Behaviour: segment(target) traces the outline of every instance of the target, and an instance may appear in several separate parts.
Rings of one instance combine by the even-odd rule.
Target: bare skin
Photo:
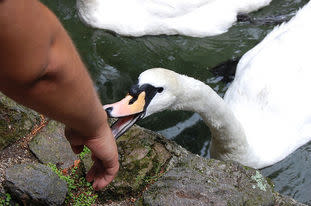
[[[37,0],[0,0],[0,91],[18,102],[65,124],[66,126],[66,136],[71,145],[72,149],[75,153],[80,153],[85,145],[92,151],[92,156],[95,163],[87,175],[87,180],[93,183],[94,189],[98,190],[103,188],[113,180],[119,168],[117,148],[115,141],[107,122],[107,116],[94,89],[93,84],[86,69],[77,52],[70,38],[58,20],[53,13]]]

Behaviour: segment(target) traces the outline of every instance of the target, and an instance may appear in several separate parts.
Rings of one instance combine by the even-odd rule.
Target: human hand
[[[115,140],[107,123],[104,124],[104,125],[92,134],[88,136],[82,135],[78,132],[70,128],[66,127],[65,131],[65,135],[71,146],[73,151],[77,154],[81,153],[85,144],[92,152],[92,158],[94,162],[86,177],[88,182],[93,182],[93,187],[96,191],[102,189],[106,186],[113,180],[117,173],[119,168],[118,155],[117,148]]]

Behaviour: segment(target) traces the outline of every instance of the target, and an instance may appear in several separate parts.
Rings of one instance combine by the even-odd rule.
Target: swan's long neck
[[[207,85],[190,77],[182,75],[180,79],[182,87],[182,91],[179,96],[177,102],[173,108],[176,110],[184,110],[198,112],[210,129],[212,134],[211,151],[211,157],[224,160],[232,159],[242,161],[245,154],[247,156],[248,146],[243,127],[221,97],[212,89]]]

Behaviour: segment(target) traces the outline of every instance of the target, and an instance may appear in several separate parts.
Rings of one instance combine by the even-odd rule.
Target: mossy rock
[[[306,206],[308,205],[304,204],[298,202],[292,198],[284,195],[278,194],[280,193],[275,192],[274,195],[275,200],[275,204],[273,205],[280,206]]]
[[[274,201],[273,194],[273,190],[264,177],[256,169],[246,168],[235,162],[224,162],[216,160],[209,160],[189,153],[187,157],[182,159],[177,165],[162,176],[157,182],[150,186],[148,190],[144,193],[137,204],[154,206],[159,205],[182,205],[186,206],[199,205],[217,205],[256,206],[273,205]]]
[[[165,169],[168,162],[171,158],[171,154],[170,153],[161,142],[162,137],[153,132],[137,126],[135,126],[117,140],[120,162],[120,169],[117,176],[102,194],[105,199],[118,200],[131,196],[135,196],[143,191],[146,186],[157,179],[157,177],[161,175],[161,171]]]
[[[177,144],[154,132],[137,126],[135,126],[117,140],[120,159],[120,170],[117,176],[114,180],[99,196],[101,202],[106,202],[112,200],[123,200],[131,197],[138,198],[134,205],[146,205],[150,206],[171,205],[239,205],[248,206],[281,205],[288,206],[297,204],[303,206],[292,199],[277,195],[273,190],[273,184],[268,180],[257,170],[247,167],[235,162],[225,162],[213,159],[207,159],[191,153]],[[84,163],[86,168],[90,168],[91,162],[90,154],[86,154],[83,159],[89,159]]]
[[[40,116],[34,111],[18,104],[12,100],[1,93],[0,94],[0,150],[4,149],[4,148],[13,143],[20,138],[26,136],[33,129],[35,125],[40,123]]]

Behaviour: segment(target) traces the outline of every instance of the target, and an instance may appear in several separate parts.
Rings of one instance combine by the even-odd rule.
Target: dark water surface
[[[256,45],[275,25],[269,25],[242,23],[237,23],[227,33],[213,37],[201,38],[196,38],[180,36],[148,36],[137,38],[119,36],[114,33],[87,27],[79,20],[75,5],[75,0],[41,0],[55,12],[73,39],[93,78],[103,103],[112,103],[124,97],[130,86],[134,83],[141,72],[152,67],[164,67],[191,76],[211,85],[221,96],[225,93],[227,86],[209,72],[209,68],[213,67],[220,63],[232,58],[237,58]],[[172,139],[192,152],[208,157],[208,147],[210,140],[210,132],[198,115],[187,112],[164,112],[152,116],[140,122],[140,125],[163,134],[168,138]],[[304,203],[311,205],[311,144],[307,144],[299,149],[283,161],[263,170],[263,174],[271,178],[275,184],[275,189],[281,193],[288,195]],[[251,14],[251,16],[258,19],[270,17],[289,17],[295,14],[296,9],[309,2],[306,0],[273,0],[269,6]]]

